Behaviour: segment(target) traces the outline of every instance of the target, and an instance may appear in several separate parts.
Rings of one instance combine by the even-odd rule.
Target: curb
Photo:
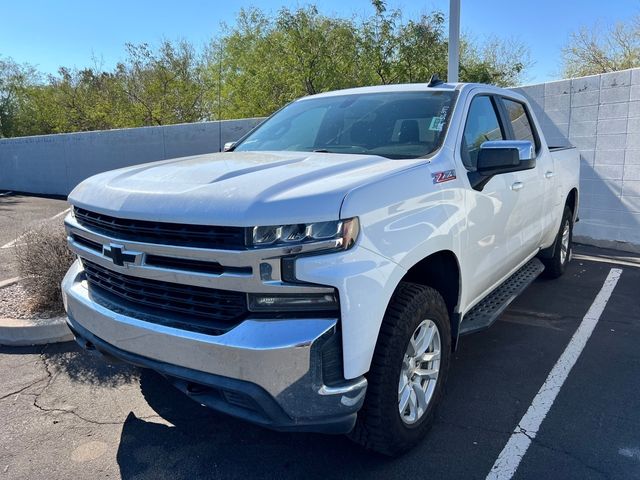
[[[14,277],[4,280],[0,281],[0,288],[2,288],[10,286],[16,283],[22,279],[19,277]]]
[[[62,316],[46,319],[24,319],[0,318],[0,345],[5,346],[26,346],[39,345],[64,342],[73,340],[74,338],[66,323],[66,316]]]

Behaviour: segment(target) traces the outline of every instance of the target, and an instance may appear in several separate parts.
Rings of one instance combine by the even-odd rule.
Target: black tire
[[[546,258],[540,258],[545,266],[544,276],[548,278],[557,278],[563,275],[567,266],[571,259],[572,253],[573,225],[573,211],[567,206],[565,206],[562,219],[558,233],[552,249],[551,256]],[[568,248],[563,259],[562,248],[563,245],[562,240],[564,229],[568,224],[569,232]]]
[[[441,295],[433,288],[411,283],[401,282],[391,300],[384,317],[370,370],[367,375],[368,387],[363,407],[358,413],[358,417],[355,427],[349,435],[351,439],[368,449],[390,456],[395,456],[410,449],[422,440],[432,425],[436,408],[442,397],[451,358],[451,331],[449,317],[445,303]],[[398,404],[398,389],[403,359],[412,335],[424,319],[434,321],[440,335],[440,367],[435,389],[430,401],[422,416],[410,426],[401,419]]]

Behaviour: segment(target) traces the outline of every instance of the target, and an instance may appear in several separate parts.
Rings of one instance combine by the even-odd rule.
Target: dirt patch
[[[22,284],[19,282],[0,289],[0,318],[37,319],[46,319],[61,316],[64,312],[60,309],[54,309],[40,310],[33,302]]]

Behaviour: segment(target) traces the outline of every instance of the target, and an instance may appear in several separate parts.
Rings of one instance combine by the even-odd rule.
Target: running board
[[[459,334],[462,335],[472,333],[490,327],[514,299],[524,291],[544,270],[544,266],[538,258],[533,258],[513,274],[479,303],[472,308],[462,319],[460,326]]]

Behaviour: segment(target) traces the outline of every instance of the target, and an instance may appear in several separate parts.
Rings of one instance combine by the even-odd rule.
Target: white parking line
[[[51,221],[64,215],[70,211],[70,208],[67,208],[61,212],[45,220],[45,222]]]
[[[549,374],[545,382],[536,395],[527,411],[515,429],[506,445],[498,457],[486,478],[493,480],[504,480],[511,479],[517,469],[532,441],[536,436],[542,423],[554,402],[557,395],[584,348],[594,329],[620,277],[622,270],[614,268],[609,273],[602,287],[566,348]]]
[[[28,235],[31,231],[27,231],[19,236],[13,240],[0,247],[0,249],[5,249],[14,247],[19,241]],[[67,209],[53,216],[46,219],[41,222],[43,224],[56,219],[62,216],[71,210],[68,207]]]

